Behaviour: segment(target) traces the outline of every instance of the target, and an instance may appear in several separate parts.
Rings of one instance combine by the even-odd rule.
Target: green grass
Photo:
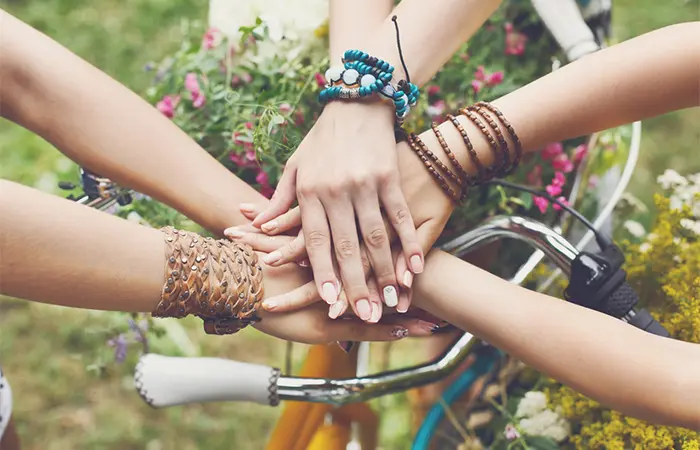
[[[0,360],[12,383],[16,398],[15,414],[25,449],[50,450],[97,449],[219,449],[260,450],[279,411],[252,405],[206,405],[158,411],[147,408],[135,394],[130,382],[133,359],[121,366],[112,366],[99,378],[85,370],[93,355],[106,352],[105,340],[84,330],[114,323],[115,314],[96,314],[0,298]],[[52,37],[136,91],[141,91],[148,84],[148,75],[143,70],[144,64],[162,57],[178,47],[178,31],[183,19],[206,19],[207,0],[55,0],[50,2],[34,0],[9,0],[4,8]],[[669,166],[682,172],[699,171],[700,110],[674,113],[645,122],[641,160],[630,190],[648,203],[656,189],[655,177]],[[55,193],[57,180],[75,177],[75,166],[43,140],[20,128],[0,121],[0,176]],[[698,19],[699,1],[615,0],[615,34],[623,39],[672,23]],[[283,366],[285,344],[248,330],[233,338],[207,337],[189,321],[186,332],[202,353]],[[383,418],[393,425],[383,428],[390,448],[407,448],[406,402],[401,396],[395,396],[381,402],[389,408]],[[295,350],[295,366],[303,355],[302,345]]]

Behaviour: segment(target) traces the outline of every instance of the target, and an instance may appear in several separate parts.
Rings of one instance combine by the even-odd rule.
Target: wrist
[[[335,117],[339,117],[345,120],[377,121],[392,127],[395,120],[395,113],[392,105],[378,98],[368,98],[364,99],[359,99],[355,101],[336,101],[328,103],[324,109],[323,113]]]

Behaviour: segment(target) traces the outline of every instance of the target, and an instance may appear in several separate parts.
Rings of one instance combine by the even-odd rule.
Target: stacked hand
[[[358,317],[370,323],[377,323],[382,315],[382,303],[403,313],[408,310],[413,276],[423,270],[423,254],[428,251],[441,232],[454,206],[406,144],[395,144],[391,111],[382,105],[337,103],[329,105],[288,163],[275,195],[267,209],[253,205],[242,205],[241,212],[253,222],[250,226],[227,229],[226,235],[267,253],[263,261],[272,267],[292,262],[311,266],[315,280],[293,291],[266,299],[262,306],[269,311],[290,311],[316,302],[320,297],[330,305],[329,317],[340,317],[350,305]],[[391,242],[398,239],[400,250],[392,255]],[[290,209],[296,198],[300,207]],[[282,235],[296,232],[296,238]]]

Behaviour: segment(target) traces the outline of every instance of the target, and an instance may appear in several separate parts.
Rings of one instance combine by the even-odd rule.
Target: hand
[[[425,168],[420,160],[405,143],[400,143],[397,147],[402,186],[417,227],[417,237],[423,250],[427,253],[442,231],[455,205],[444,193]],[[277,264],[292,262],[304,263],[306,256],[303,233],[297,239],[280,241],[270,240],[266,241],[255,237],[248,237],[254,241],[247,241],[251,246],[262,245],[259,249],[270,252]],[[282,309],[287,310],[305,306],[319,299],[313,282],[298,289],[286,293],[277,300],[283,305]],[[407,312],[410,302],[410,295],[405,294],[412,284],[413,273],[407,269],[408,263],[403,257],[397,259],[396,276],[402,289],[397,308],[399,312]],[[296,229],[301,224],[301,215],[297,207],[275,218],[276,226],[272,229],[262,229],[267,234],[273,236],[279,233]],[[241,212],[248,218],[257,217],[261,206],[251,204],[241,205]],[[224,234],[240,240],[240,230],[234,227],[226,230]],[[430,139],[432,135],[425,133],[421,137],[430,148],[435,148],[436,142]],[[370,269],[366,264],[365,271],[366,275],[370,274]]]
[[[423,319],[433,320],[428,316],[407,317],[400,315],[387,316],[379,324],[367,324],[353,317],[334,320],[329,318],[324,306],[317,304],[297,311],[280,313],[261,311],[262,321],[254,326],[263,332],[282,339],[311,344],[324,344],[339,341],[388,341],[401,339],[408,336],[418,337],[431,335],[436,325]],[[308,275],[296,265],[288,264],[278,267],[264,267],[264,284],[266,298],[274,297],[299,287],[309,280]],[[259,256],[264,257],[264,253]]]
[[[357,223],[385,303],[393,308],[398,302],[398,291],[388,232],[384,224],[380,210],[380,203],[400,240],[406,258],[413,273],[421,273],[423,266],[423,254],[416,238],[415,227],[400,185],[393,129],[393,110],[384,104],[347,103],[335,102],[328,105],[318,121],[288,162],[281,180],[268,208],[255,219],[253,224],[266,231],[273,231],[277,225],[275,218],[287,211],[297,198],[299,202],[305,247],[312,268],[317,289],[323,299],[331,305],[337,301],[342,288],[335,274],[331,244],[334,251],[343,289],[359,317],[368,321],[372,314],[360,253]]]

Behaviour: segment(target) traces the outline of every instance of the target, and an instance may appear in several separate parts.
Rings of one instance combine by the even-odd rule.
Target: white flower
[[[661,185],[664,190],[674,188],[680,186],[688,186],[688,180],[677,172],[671,169],[667,169],[664,173],[657,178],[657,182]]]
[[[645,228],[641,223],[631,220],[626,220],[623,225],[626,230],[633,236],[637,238],[643,237],[646,232]]]
[[[621,204],[628,204],[634,211],[641,212],[647,212],[648,210],[647,206],[643,202],[633,195],[625,191],[621,197]]]
[[[639,251],[642,253],[647,253],[651,248],[651,244],[650,244],[647,242],[643,243],[639,246]]]
[[[549,437],[558,443],[564,440],[570,435],[570,425],[566,419],[562,417],[558,411],[554,411],[547,409],[530,418],[525,418],[520,421],[520,428],[527,434],[533,436],[538,436]]]
[[[545,410],[547,402],[546,395],[540,391],[528,391],[521,400],[518,405],[515,417],[531,417]]]
[[[680,220],[680,225],[689,230],[694,232],[695,234],[700,235],[700,220],[693,220],[686,218],[684,218]]]

